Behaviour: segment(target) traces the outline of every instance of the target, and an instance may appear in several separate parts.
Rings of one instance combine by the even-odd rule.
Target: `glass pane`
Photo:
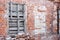
[[[17,11],[18,7],[17,9],[18,6],[16,4],[12,4],[11,7],[12,12],[13,11]]]
[[[18,11],[23,11],[24,7],[24,5],[18,5]]]
[[[18,13],[16,12],[11,12],[12,17],[13,16],[17,16]]]
[[[18,16],[24,16],[24,13],[22,12],[18,12]]]

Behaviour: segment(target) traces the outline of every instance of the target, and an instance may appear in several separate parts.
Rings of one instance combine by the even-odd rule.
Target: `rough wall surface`
[[[40,20],[39,22],[41,22],[41,23],[38,23],[39,25],[38,26],[36,26],[37,27],[39,26],[40,27],[44,26],[46,31],[47,31],[46,33],[56,33],[57,28],[56,27],[58,26],[56,25],[57,24],[57,21],[56,20],[57,20],[56,6],[52,2],[49,1],[46,1],[46,0],[11,0],[12,2],[16,2],[21,4],[25,4],[27,8],[25,9],[28,10],[26,12],[28,12],[26,13],[27,15],[26,16],[27,16],[27,19],[26,20],[28,21],[26,22],[27,24],[26,25],[27,25],[27,31],[32,34],[34,30],[41,30],[41,28],[35,28],[35,20]],[[8,2],[8,0],[0,0],[0,3],[1,5],[0,5],[0,35],[4,35],[8,33],[6,32],[7,30],[6,29],[7,28],[7,19],[4,17],[6,13],[6,11],[5,11],[7,7],[6,7],[6,4],[3,4]],[[43,18],[42,13],[45,13],[43,15],[45,14],[45,19],[42,19]],[[35,19],[35,17],[36,15],[39,17],[37,19]],[[41,22],[41,20],[45,20],[45,22]],[[42,23],[42,24],[44,24],[44,23],[46,24],[45,26],[44,25],[40,25]],[[44,6],[42,8],[39,7]],[[41,14],[41,15],[37,15],[37,14]],[[45,8],[45,9],[42,9],[42,8]],[[5,2],[3,3],[3,2]],[[7,2],[6,1],[7,1]]]
[[[7,27],[7,20],[5,16],[6,12],[5,9],[6,11],[6,4],[5,6],[6,0],[0,0],[0,35],[2,35],[6,36],[7,30],[6,31]]]

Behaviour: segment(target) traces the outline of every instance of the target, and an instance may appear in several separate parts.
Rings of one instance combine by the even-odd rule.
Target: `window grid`
[[[14,36],[14,35],[17,35],[18,33],[25,33],[25,26],[24,26],[24,23],[25,21],[24,21],[25,19],[24,19],[24,5],[23,4],[16,4],[16,3],[15,4],[14,3],[9,3],[9,34],[11,36],[13,35]],[[21,7],[19,8],[19,7]],[[16,7],[15,6],[16,6]],[[14,7],[15,7],[15,8]]]

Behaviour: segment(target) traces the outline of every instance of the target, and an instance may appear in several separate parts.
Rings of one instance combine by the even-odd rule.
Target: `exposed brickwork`
[[[45,23],[46,23],[46,29],[47,29],[47,32],[51,32],[51,29],[53,30],[54,34],[55,33],[57,28],[56,27],[58,26],[56,25],[56,20],[58,19],[56,18],[57,15],[56,15],[57,14],[55,10],[56,10],[56,6],[51,2],[50,1],[45,1],[45,0],[12,0],[12,2],[17,2],[17,3],[23,4],[24,3],[27,6],[27,11],[26,12],[27,12],[27,19],[26,20],[27,20],[27,28],[28,28],[28,32],[32,33],[34,29],[35,30],[35,23],[34,22],[35,22],[34,16],[35,17],[35,14],[34,11],[36,11],[34,8],[37,6],[37,8],[36,8],[38,12],[41,12],[41,10],[38,10],[38,7],[42,6],[43,5],[48,9],[45,11],[46,12],[46,22]],[[5,9],[7,9],[5,8],[5,5],[2,6],[0,6],[0,15],[2,15],[0,16],[0,23],[2,23],[0,25],[3,24],[2,26],[0,26],[0,35],[5,35],[7,32],[6,32],[6,28],[7,28],[7,19],[4,18],[4,14],[5,14]],[[0,0],[1,3],[4,4],[6,0],[4,1],[4,0]],[[51,26],[52,25],[52,21],[53,21],[53,27]],[[55,11],[54,13],[53,11]],[[52,15],[53,15],[53,18]],[[40,24],[38,23],[38,24]],[[4,3],[3,3],[4,2]],[[54,21],[53,20],[54,20]],[[53,28],[53,29],[52,29]]]
[[[6,0],[0,0],[0,35],[5,36],[6,36],[7,30],[6,31],[7,27],[7,20],[4,18],[5,14],[4,16],[6,7],[5,6]]]

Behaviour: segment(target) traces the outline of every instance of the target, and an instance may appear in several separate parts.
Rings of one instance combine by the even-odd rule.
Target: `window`
[[[17,34],[21,33],[25,33],[25,29],[24,22],[25,22],[24,19],[25,21],[24,16],[25,18],[24,13],[24,4],[11,3],[10,1],[9,6],[9,34],[11,37],[15,37]]]

